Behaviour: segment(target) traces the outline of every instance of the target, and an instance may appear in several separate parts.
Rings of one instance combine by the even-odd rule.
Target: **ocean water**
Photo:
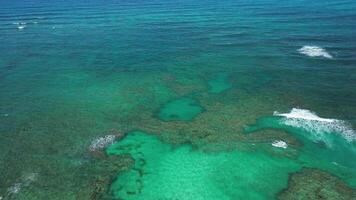
[[[70,0],[55,1],[27,0],[1,1],[0,2],[0,199],[143,199],[147,200],[238,199],[356,199],[356,2],[351,0],[310,1],[302,0],[279,1],[275,0],[203,1],[183,0],[179,1],[167,0],[128,1]]]

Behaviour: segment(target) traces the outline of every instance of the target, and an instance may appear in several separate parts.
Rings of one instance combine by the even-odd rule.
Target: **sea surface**
[[[110,199],[145,200],[204,200],[267,199],[356,199],[356,0],[311,1],[307,0],[228,0],[224,1],[194,0],[0,0],[0,200],[45,200]]]

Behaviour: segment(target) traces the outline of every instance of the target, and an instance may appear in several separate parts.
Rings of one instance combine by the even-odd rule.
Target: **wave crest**
[[[302,48],[298,49],[298,52],[305,55],[312,57],[322,57],[331,59],[334,57],[326,51],[326,50],[320,47],[316,46],[303,46]]]
[[[100,137],[92,141],[92,142],[89,148],[90,151],[95,151],[103,149],[114,143],[117,137],[118,136],[112,135],[105,135],[107,136]]]
[[[285,142],[281,140],[275,140],[271,145],[275,147],[280,148],[286,149],[288,146],[289,145]]]
[[[8,199],[8,197],[14,194],[20,193],[19,192],[23,189],[21,188],[29,186],[32,182],[36,181],[38,176],[38,173],[30,173],[28,174],[24,174],[24,175],[21,179],[21,181],[15,183],[7,189],[7,193],[4,197],[6,199]],[[3,198],[2,196],[0,196],[0,200]]]
[[[274,115],[277,116],[283,117],[280,122],[285,125],[294,127],[299,128],[312,133],[314,138],[316,139],[325,141],[325,134],[339,134],[349,142],[356,140],[356,132],[352,129],[351,125],[344,121],[336,119],[321,118],[314,113],[309,110],[293,108],[289,113],[282,113],[274,112]]]

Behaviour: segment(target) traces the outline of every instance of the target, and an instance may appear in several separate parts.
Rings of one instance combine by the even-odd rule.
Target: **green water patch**
[[[231,84],[229,83],[227,79],[228,79],[228,74],[226,73],[218,73],[214,78],[209,81],[208,80],[209,87],[210,89],[208,90],[212,93],[220,93],[227,90],[227,89],[231,88]]]
[[[162,121],[189,121],[191,120],[198,115],[204,110],[196,101],[190,98],[185,97],[166,103],[160,110],[158,116]]]
[[[169,199],[191,200],[242,199],[272,199],[279,191],[287,186],[288,174],[299,170],[299,165],[292,160],[280,157],[274,157],[261,153],[256,152],[252,153],[236,151],[213,153],[208,153],[197,150],[193,150],[191,146],[187,145],[180,146],[173,148],[170,144],[162,143],[157,137],[141,132],[132,132],[123,140],[110,146],[106,151],[108,155],[115,155],[130,154],[135,161],[134,166],[128,171],[118,176],[111,186],[110,190],[115,197],[121,199],[142,199],[146,200]]]

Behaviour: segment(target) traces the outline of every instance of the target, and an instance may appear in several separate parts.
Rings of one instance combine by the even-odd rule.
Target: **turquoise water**
[[[290,160],[283,158],[270,157],[262,153],[231,152],[207,153],[192,150],[189,146],[182,146],[172,149],[168,144],[163,144],[156,138],[149,136],[144,133],[134,132],[121,142],[111,146],[107,149],[108,155],[117,154],[130,153],[136,161],[133,170],[125,173],[114,182],[112,186],[112,191],[115,196],[119,196],[125,199],[238,199],[242,198],[255,199],[264,199],[273,198],[275,193],[286,184],[288,177],[288,173],[297,170],[298,166]],[[280,178],[275,180],[276,175]]]
[[[191,120],[198,115],[203,111],[203,108],[198,105],[193,99],[188,98],[184,97],[186,98],[177,99],[173,101],[168,103],[165,105],[160,109],[158,117],[163,121],[172,121],[176,120],[185,121],[189,121]]]
[[[350,0],[310,1],[303,0],[281,1],[272,0],[212,1],[169,0],[141,1],[62,1],[0,1],[0,199],[276,199],[353,199],[356,195],[356,141],[356,50],[356,3]]]
[[[215,78],[209,81],[210,91],[210,92],[215,93],[220,93],[230,88],[231,86],[231,84],[229,84],[227,78],[228,80],[227,74],[222,73],[218,73]]]

